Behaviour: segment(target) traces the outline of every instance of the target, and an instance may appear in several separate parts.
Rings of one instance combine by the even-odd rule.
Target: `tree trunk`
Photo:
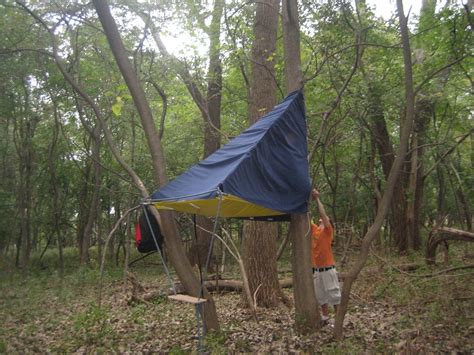
[[[82,172],[83,178],[81,182],[82,184],[79,189],[79,193],[77,197],[78,201],[78,215],[76,224],[77,226],[76,235],[76,239],[79,252],[79,260],[88,259],[88,256],[83,258],[83,255],[86,251],[83,250],[84,240],[83,242],[85,227],[87,223],[88,209],[89,180],[91,165],[86,162],[86,166],[84,167]]]
[[[209,36],[210,37],[208,79],[207,107],[209,123],[207,117],[203,117],[205,129],[204,132],[204,158],[210,155],[220,148],[220,125],[222,78],[222,69],[220,57],[220,51],[221,47],[220,43],[221,27],[220,25],[223,11],[224,0],[215,0]]]
[[[407,216],[406,220],[408,241],[411,247],[416,250],[419,250],[421,246],[421,237],[420,233],[421,221],[421,212],[424,184],[424,172],[423,157],[427,126],[435,110],[435,100],[432,95],[424,92],[420,94],[416,104],[416,108],[414,120],[414,130],[412,136],[410,164],[410,170],[407,189]],[[418,29],[419,33],[425,32],[431,28],[433,19],[435,14],[436,0],[424,0],[422,6],[418,23]],[[417,56],[417,63],[423,66],[424,59],[428,50],[423,42],[415,39],[416,47],[413,52],[421,54]]]
[[[277,264],[277,250],[276,243],[277,223],[267,222],[245,221],[243,235],[242,252],[245,270],[248,276],[250,292],[256,305],[262,307],[274,307],[278,305],[283,297],[281,289],[278,281]],[[244,298],[247,295],[243,294]]]
[[[32,197],[32,190],[33,158],[34,154],[33,145],[33,139],[39,118],[30,111],[30,99],[29,86],[25,77],[23,81],[24,97],[23,107],[18,114],[17,120],[14,120],[14,136],[16,151],[19,158],[19,180],[17,198],[17,204],[19,211],[19,221],[20,233],[18,238],[16,262],[26,273],[29,261],[31,249],[31,219]]]
[[[416,108],[414,130],[412,137],[412,144],[410,173],[408,186],[407,217],[406,221],[407,227],[408,239],[411,247],[416,250],[419,250],[421,246],[421,238],[420,231],[421,223],[420,219],[422,202],[424,185],[424,181],[423,177],[424,173],[423,157],[426,132],[426,127],[430,117],[432,116],[434,108],[434,103],[428,99],[420,99],[417,103]]]
[[[87,215],[87,222],[84,228],[83,235],[81,241],[81,251],[80,260],[81,264],[85,264],[89,262],[89,254],[90,242],[92,238],[93,229],[94,225],[97,220],[98,213],[100,206],[101,169],[100,160],[100,126],[97,124],[91,137],[92,139],[92,161],[93,183],[92,195]]]
[[[254,28],[254,40],[252,50],[252,81],[250,93],[250,124],[254,123],[273,108],[276,103],[276,93],[277,87],[275,77],[275,62],[273,58],[275,54],[278,25],[279,7],[279,0],[264,0],[256,4],[256,10]],[[244,264],[249,281],[250,292],[258,306],[265,307],[276,307],[283,296],[278,282],[277,267],[277,249],[276,242],[278,227],[276,223],[267,222],[245,221],[244,225],[242,245]],[[246,297],[244,292],[242,297]]]
[[[60,224],[62,217],[62,209],[60,205],[60,195],[59,182],[57,177],[56,160],[55,150],[59,133],[59,127],[60,125],[57,108],[57,102],[53,98],[54,116],[54,123],[51,142],[48,154],[48,163],[51,176],[50,184],[51,182],[52,208],[52,216],[53,218],[52,222],[54,235],[56,236],[59,258],[59,267],[60,277],[62,278],[64,274],[64,264],[63,247]]]
[[[196,216],[196,224],[201,228],[196,228],[195,236],[192,240],[191,246],[187,253],[188,258],[192,266],[199,266],[201,269],[205,266],[210,246],[210,242],[213,234],[207,231],[213,231],[214,227],[214,223],[210,218],[203,216]],[[211,273],[215,272],[215,264],[211,259],[207,272]]]
[[[468,199],[464,190],[460,174],[462,174],[461,167],[458,160],[456,163],[450,162],[450,170],[454,175],[456,179],[456,186],[452,181],[453,190],[455,190],[456,196],[456,200],[459,201],[458,204],[459,218],[461,225],[466,226],[467,230],[472,230],[472,215]],[[456,168],[455,164],[458,166]]]
[[[94,0],[93,3],[103,27],[116,61],[126,82],[140,117],[153,160],[155,179],[159,187],[167,182],[165,162],[160,138],[156,129],[151,111],[142,88],[134,71],[128,59],[116,25],[105,0]],[[192,268],[186,256],[183,244],[179,236],[173,213],[168,211],[158,213],[156,209],[152,208],[153,215],[157,220],[163,232],[171,261],[179,277],[189,294],[195,297],[200,297],[202,292],[208,301],[204,304],[203,319],[205,330],[217,330],[219,327],[215,305],[212,298],[205,288],[203,289],[196,275],[192,272]],[[143,194],[147,190],[142,190]]]
[[[290,239],[292,243],[292,264],[294,279],[295,323],[296,329],[299,333],[310,333],[318,328],[321,320],[314,289],[311,264],[311,240],[309,234],[309,228],[307,216],[295,214],[291,216],[290,231]],[[302,75],[301,68],[299,24],[297,4],[297,0],[283,0],[282,7],[283,17],[283,28],[285,60],[285,79],[287,88],[287,92],[302,89]]]
[[[210,41],[209,52],[210,59],[209,61],[207,91],[207,98],[205,104],[206,110],[201,112],[204,124],[204,159],[220,148],[220,125],[221,103],[222,77],[222,69],[220,57],[220,40],[221,28],[220,24],[223,11],[224,4],[223,0],[215,0],[209,34]],[[196,236],[188,253],[192,266],[198,264],[202,267],[206,261],[210,246],[211,234],[199,228]],[[196,223],[208,231],[212,231],[214,224],[211,219],[203,216],[196,216]],[[214,263],[210,263],[207,272],[215,272]],[[201,103],[196,101],[198,108]]]
[[[369,109],[368,113],[372,134],[375,140],[385,178],[387,181],[392,166],[395,159],[393,146],[392,145],[385,121],[380,89],[374,86],[372,79],[366,75],[366,80],[369,84]],[[395,187],[391,204],[391,213],[390,217],[391,233],[394,242],[400,253],[406,253],[408,246],[407,232],[405,220],[406,216],[405,207],[406,205],[404,176],[402,175],[398,183]]]

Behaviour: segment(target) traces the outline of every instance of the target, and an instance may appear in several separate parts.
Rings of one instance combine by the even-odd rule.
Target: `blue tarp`
[[[303,94],[299,91],[290,94],[270,112],[242,133],[220,149],[185,172],[151,195],[151,200],[160,208],[170,207],[180,211],[178,201],[183,205],[187,202],[196,207],[201,202],[219,197],[219,190],[225,195],[233,196],[251,205],[264,207],[267,212],[255,212],[255,216],[267,215],[268,209],[273,211],[272,215],[308,212],[307,203],[311,188],[308,168],[305,112]],[[244,213],[249,216],[235,215],[231,212],[221,215],[229,217],[252,217],[252,207]],[[194,212],[199,214],[199,208]],[[213,215],[209,212],[202,214]],[[182,210],[189,211],[189,207]]]

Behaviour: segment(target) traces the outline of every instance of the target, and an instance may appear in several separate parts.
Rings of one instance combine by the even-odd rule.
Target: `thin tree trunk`
[[[295,324],[298,332],[303,334],[312,332],[319,328],[321,318],[315,295],[312,275],[311,260],[311,242],[309,230],[308,219],[306,215],[291,214],[290,231],[290,239],[292,243],[292,266],[294,278]],[[285,79],[288,93],[302,88],[303,82],[301,68],[299,22],[297,4],[297,0],[282,0],[284,49],[285,67]]]
[[[24,101],[22,109],[18,114],[18,118],[14,122],[14,140],[16,149],[19,159],[19,183],[17,196],[18,196],[17,204],[19,209],[19,221],[20,233],[18,238],[16,262],[23,270],[26,274],[29,262],[31,247],[31,219],[32,197],[32,184],[31,180],[33,171],[33,157],[34,153],[32,143],[36,128],[39,118],[30,112],[30,101],[29,86],[25,78],[23,81]]]
[[[451,170],[456,178],[457,186],[453,187],[456,192],[456,196],[458,201],[460,205],[458,207],[461,225],[465,225],[468,231],[472,230],[472,215],[471,211],[466,194],[464,190],[460,176],[460,172],[458,171],[461,167],[459,163],[457,163],[458,167],[456,168],[452,162],[450,165]]]
[[[76,107],[78,111],[79,118],[83,126],[87,131],[90,137],[88,149],[91,149],[91,162],[86,168],[85,183],[81,191],[79,221],[78,236],[80,263],[83,265],[90,262],[90,256],[89,252],[94,226],[97,222],[99,214],[100,202],[101,174],[102,167],[100,163],[101,125],[97,122],[93,128],[85,118],[83,106],[80,100],[76,97]],[[78,73],[80,70],[80,53],[74,45],[73,49]],[[99,251],[98,256],[100,256],[100,241],[98,241]],[[90,186],[92,186],[92,193],[90,187]]]
[[[60,196],[59,183],[57,177],[55,152],[59,131],[59,120],[57,108],[57,103],[55,99],[53,99],[54,115],[54,121],[53,134],[49,148],[48,157],[48,163],[51,176],[52,204],[52,215],[53,219],[52,223],[55,235],[56,235],[59,258],[59,267],[60,277],[62,278],[64,274],[64,264],[63,247],[60,224],[62,217],[62,210],[60,204]]]
[[[410,245],[413,249],[419,250],[421,246],[421,238],[420,231],[421,223],[420,219],[424,185],[424,168],[423,161],[424,147],[427,126],[432,115],[435,109],[435,100],[428,94],[420,92],[419,98],[416,103],[414,122],[414,128],[412,136],[411,151],[411,159],[410,170],[407,189],[407,216],[406,220],[408,239]],[[423,0],[418,23],[418,30],[421,34],[430,28],[435,14],[436,0]],[[415,39],[415,51],[423,55],[417,55],[417,61],[419,65],[423,64],[427,50],[424,45],[423,41]],[[446,70],[447,77],[449,71]]]
[[[424,185],[424,178],[423,180],[424,171],[423,158],[424,150],[423,146],[425,142],[426,130],[426,125],[434,110],[434,104],[430,99],[424,100],[418,100],[416,107],[414,131],[412,137],[411,163],[410,168],[409,182],[407,190],[410,197],[407,202],[407,219],[406,219],[408,238],[411,247],[416,250],[419,250],[421,246],[421,238],[420,231],[421,223],[420,219],[422,202]]]
[[[82,238],[81,252],[80,259],[81,264],[85,264],[89,262],[89,253],[90,243],[92,236],[94,224],[96,223],[99,209],[100,199],[101,175],[100,154],[100,126],[97,124],[92,133],[92,160],[93,182],[92,196],[91,199],[88,212],[87,222],[85,226]]]
[[[342,289],[341,303],[337,310],[334,332],[335,339],[341,340],[343,335],[343,323],[348,307],[351,289],[359,274],[366,262],[368,257],[370,246],[377,235],[382,225],[387,214],[397,181],[403,165],[407,151],[414,118],[414,96],[411,55],[408,31],[407,20],[404,13],[402,0],[397,0],[398,15],[399,17],[402,42],[405,74],[406,115],[400,128],[401,134],[400,144],[394,161],[389,174],[386,187],[373,224],[370,227],[363,239],[360,253],[355,263],[345,278]]]

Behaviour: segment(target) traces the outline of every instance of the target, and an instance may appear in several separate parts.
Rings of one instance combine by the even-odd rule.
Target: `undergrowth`
[[[147,303],[123,303],[123,266],[110,261],[106,265],[103,280],[103,302],[99,306],[98,299],[100,281],[99,264],[95,262],[87,266],[79,266],[77,254],[66,248],[65,257],[67,267],[62,276],[58,269],[57,254],[51,249],[39,260],[36,254],[32,259],[32,267],[26,272],[9,268],[9,262],[2,261],[3,271],[0,275],[0,318],[4,320],[0,332],[0,353],[45,352],[148,352],[164,351],[179,354],[197,350],[196,323],[193,307],[177,306],[160,296]],[[465,253],[460,244],[450,248],[450,265],[426,266],[422,254],[415,253],[402,257],[387,253],[374,252],[378,256],[371,256],[353,288],[345,329],[346,336],[342,342],[331,341],[330,331],[325,329],[323,338],[300,340],[300,345],[293,344],[292,335],[283,333],[292,329],[294,320],[280,326],[282,321],[262,310],[262,318],[269,317],[268,329],[262,329],[262,334],[274,326],[278,328],[267,342],[276,344],[274,351],[291,352],[295,350],[322,352],[330,354],[401,351],[407,348],[425,350],[427,341],[433,344],[428,351],[473,351],[473,300],[472,273],[469,269],[433,275],[444,269],[466,264]],[[263,351],[256,339],[250,339],[241,328],[243,323],[251,322],[247,316],[235,317],[241,306],[232,300],[230,313],[220,314],[221,331],[209,334],[203,339],[203,346],[212,353]],[[157,257],[153,256],[133,265],[132,270],[145,286],[168,290],[169,284]],[[416,270],[408,272],[401,271],[398,266],[416,262]],[[230,265],[223,277],[238,277],[235,266]],[[281,270],[291,269],[287,258],[278,265]],[[346,272],[355,258],[350,256],[348,265],[338,271]],[[96,260],[97,255],[93,250],[92,257]],[[222,294],[222,301],[228,296]]]

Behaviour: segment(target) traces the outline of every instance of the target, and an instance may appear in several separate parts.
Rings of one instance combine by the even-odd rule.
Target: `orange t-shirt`
[[[332,226],[326,227],[322,226],[322,228],[315,224],[311,224],[312,244],[312,263],[313,267],[324,267],[331,266],[335,265],[335,263],[332,251],[333,230]]]

